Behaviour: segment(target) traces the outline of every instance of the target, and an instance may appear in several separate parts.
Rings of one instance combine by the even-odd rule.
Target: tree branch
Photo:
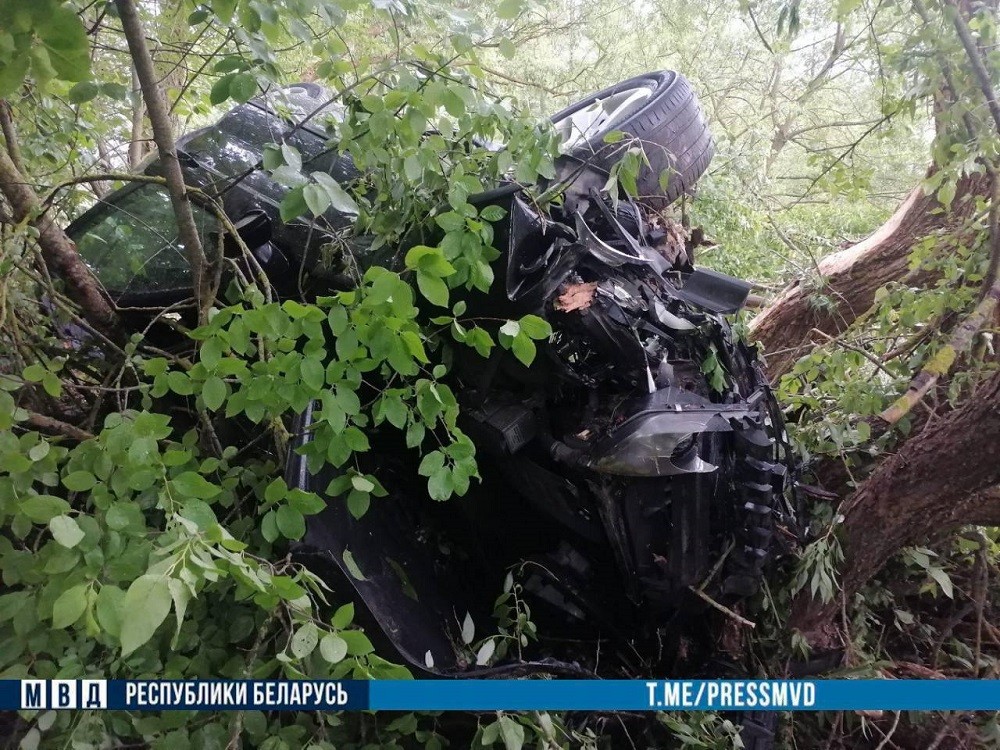
[[[58,434],[77,441],[84,441],[96,437],[92,434],[63,421],[54,418],[33,412],[29,412],[27,422],[34,427],[44,432]]]
[[[954,0],[944,0],[951,10],[952,20],[960,40],[965,50],[973,72],[986,101],[997,130],[1000,134],[1000,106],[993,88],[990,76],[970,29],[966,21]]]
[[[11,160],[17,170],[23,174],[25,171],[18,141],[12,118],[12,108],[9,102],[5,100],[0,100],[0,130],[3,134],[7,150]]]
[[[145,34],[133,0],[116,0],[116,4],[147,110],[171,202],[177,222],[179,238],[185,250],[191,270],[192,284],[199,311],[199,320],[203,323],[214,293],[210,283],[211,274],[206,270],[207,262],[188,197],[178,156],[168,109],[154,69],[153,62],[146,43]]]
[[[112,334],[116,320],[116,315],[112,305],[106,297],[97,281],[80,257],[72,240],[47,216],[37,195],[15,164],[7,150],[0,148],[0,190],[10,204],[14,222],[31,224],[38,232],[38,244],[47,267],[64,279],[69,295],[81,308],[86,318],[99,330]]]

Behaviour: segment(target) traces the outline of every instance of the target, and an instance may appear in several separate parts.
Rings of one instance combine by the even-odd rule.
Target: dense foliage
[[[332,88],[346,109],[332,145],[363,170],[348,190],[307,166],[290,143],[270,143],[262,166],[288,188],[281,216],[319,215],[331,205],[358,216],[353,228],[330,244],[328,262],[356,278],[356,288],[308,303],[274,301],[265,279],[236,275],[199,327],[165,316],[190,342],[185,351],[165,351],[143,333],[124,339],[92,329],[40,263],[35,228],[0,211],[0,544],[0,676],[74,677],[345,676],[406,678],[407,670],[380,657],[337,594],[285,554],[324,502],[281,478],[294,416],[315,400],[319,409],[313,439],[301,449],[315,471],[327,463],[344,471],[329,489],[359,518],[387,492],[368,460],[366,427],[388,423],[421,458],[419,473],[433,499],[460,498],[478,478],[473,445],[457,426],[458,402],[443,379],[456,346],[487,356],[499,345],[527,364],[550,331],[542,319],[472,320],[452,290],[491,286],[495,208],[479,211],[467,198],[509,176],[529,186],[550,175],[556,145],[542,118],[575,96],[645,70],[675,66],[696,83],[720,149],[696,199],[677,207],[677,214],[709,235],[698,260],[752,280],[766,294],[793,276],[812,289],[815,308],[835,308],[815,263],[873,230],[935,161],[936,169],[923,183],[949,210],[964,178],[996,160],[997,143],[944,6],[857,2],[527,2],[216,0],[139,5],[177,132],[207,123],[229,106],[280,84],[308,78]],[[0,0],[0,84],[7,149],[52,216],[63,224],[123,181],[152,149],[114,2]],[[942,348],[956,319],[974,307],[989,264],[987,199],[978,196],[960,235],[931,235],[914,246],[909,263],[936,280],[930,288],[902,280],[880,290],[876,306],[847,330],[799,361],[780,386],[804,456],[813,467],[832,460],[857,482],[911,428],[873,434],[871,423]],[[982,569],[994,567],[995,538],[979,531],[905,551],[888,572],[906,586],[871,585],[850,602],[851,668],[875,673],[895,649],[934,654],[933,667],[986,674],[996,666],[980,645],[958,636],[952,600],[984,590]],[[439,717],[206,715],[26,714],[22,747],[145,743],[153,747],[351,747],[448,744]],[[804,643],[784,627],[791,600],[799,590],[832,601],[839,587],[838,508],[817,502],[813,541],[789,576],[759,598],[748,668],[771,673]],[[595,729],[537,713],[475,718],[480,745],[597,746]],[[500,609],[497,623],[461,624],[470,662],[486,664],[532,632],[520,612]],[[721,717],[662,717],[663,724],[687,747],[732,747],[735,728]],[[991,339],[983,338],[969,367],[947,380],[943,395],[958,404],[995,365]],[[360,274],[349,253],[360,236],[386,261]],[[971,24],[985,45],[995,37],[995,16],[987,8]],[[830,719],[844,736],[868,731],[868,716]],[[824,717],[793,732],[833,734]],[[516,581],[483,582],[509,595]],[[955,90],[941,103],[943,69]]]

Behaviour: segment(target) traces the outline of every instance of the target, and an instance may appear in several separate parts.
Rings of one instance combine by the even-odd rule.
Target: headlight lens
[[[698,456],[697,445],[698,436],[704,432],[731,431],[728,421],[718,415],[705,412],[664,412],[645,417],[618,440],[613,436],[603,445],[598,445],[595,454],[591,459],[590,468],[601,473],[628,476],[665,476],[693,473],[708,473],[716,470],[716,466],[703,460]]]

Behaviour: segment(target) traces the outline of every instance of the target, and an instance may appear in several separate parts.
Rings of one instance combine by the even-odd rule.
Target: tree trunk
[[[117,315],[96,279],[78,254],[75,245],[62,229],[53,222],[42,208],[39,198],[17,167],[6,149],[0,148],[0,190],[11,206],[14,223],[28,221],[38,232],[38,243],[47,266],[65,281],[70,298],[79,305],[85,317],[95,328],[109,334],[113,332]]]
[[[204,322],[212,295],[207,283],[206,258],[186,189],[174,138],[169,112],[146,42],[146,37],[133,0],[115,0],[136,74],[140,84],[170,199],[178,227],[178,233],[191,269],[192,285],[199,312],[199,321]]]
[[[824,258],[817,264],[822,286],[818,289],[801,280],[793,282],[751,322],[750,337],[764,345],[768,373],[775,380],[790,370],[797,360],[815,346],[810,334],[814,328],[830,335],[839,334],[873,306],[878,289],[890,282],[904,279],[917,286],[929,281],[929,274],[909,268],[909,255],[915,243],[930,234],[961,233],[975,210],[975,196],[989,196],[989,178],[983,174],[961,177],[950,210],[944,212],[935,197],[926,195],[920,187],[915,188],[886,223],[869,237],[847,249]],[[819,304],[819,295],[829,298],[829,304]]]
[[[998,516],[1000,493],[993,489],[1000,481],[1000,463],[996,460],[994,447],[1000,440],[1000,373],[996,373],[979,387],[973,396],[922,433],[906,442],[897,453],[885,459],[865,482],[840,508],[844,518],[840,535],[846,556],[841,584],[844,596],[849,596],[874,575],[901,548],[922,542],[949,529]],[[803,594],[793,610],[792,626],[805,634],[816,646],[830,647],[827,625],[840,609],[837,600],[826,605]]]

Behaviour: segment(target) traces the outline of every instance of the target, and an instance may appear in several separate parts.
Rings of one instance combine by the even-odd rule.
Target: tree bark
[[[868,238],[843,251],[831,255],[818,262],[818,272],[823,286],[817,289],[801,280],[794,281],[752,321],[750,328],[751,339],[764,344],[768,373],[775,380],[790,370],[796,361],[815,346],[810,334],[814,328],[832,336],[841,333],[874,305],[876,292],[887,283],[905,279],[915,285],[923,285],[930,279],[930,273],[910,270],[909,255],[916,242],[931,234],[961,234],[975,210],[975,196],[989,196],[989,177],[979,174],[961,177],[950,210],[944,212],[935,197],[926,195],[920,187],[915,188],[886,223]],[[831,304],[819,305],[819,295],[828,297]]]
[[[62,229],[56,225],[42,209],[38,196],[15,165],[6,149],[0,149],[0,190],[10,204],[14,222],[28,221],[38,232],[38,243],[47,266],[65,281],[70,298],[79,305],[86,318],[96,329],[112,335],[117,317],[113,307],[94,276],[78,254],[75,245]]]
[[[134,64],[131,71],[132,98],[131,133],[128,148],[128,156],[129,168],[134,170],[142,159],[145,153],[143,132],[144,114],[144,106],[141,89]]]
[[[168,192],[178,226],[179,238],[184,247],[191,270],[192,282],[195,298],[198,304],[200,319],[204,320],[210,295],[206,285],[208,278],[205,255],[188,196],[177,152],[168,108],[156,74],[146,42],[145,34],[133,0],[115,0],[135,69],[142,91]]]
[[[874,575],[900,549],[964,524],[979,522],[1000,516],[1000,491],[995,489],[1000,482],[1000,462],[996,461],[994,447],[1000,440],[1000,373],[996,373],[982,384],[964,404],[939,420],[933,429],[905,443],[897,453],[885,459],[865,482],[840,508],[844,518],[840,535],[846,558],[841,582],[844,596],[849,596]],[[791,625],[805,634],[816,646],[829,647],[827,625],[840,609],[837,601],[824,604],[803,594],[794,605]]]

